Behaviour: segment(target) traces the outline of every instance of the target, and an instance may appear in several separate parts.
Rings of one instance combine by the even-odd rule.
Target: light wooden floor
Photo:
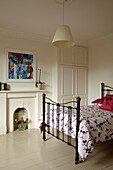
[[[75,165],[74,162],[74,148],[69,146],[66,144],[54,138],[49,135],[47,140],[45,143],[42,139],[41,135],[38,130],[34,129],[31,130],[19,131],[18,130],[13,132],[6,135],[1,135],[0,138],[0,170],[77,170],[113,170],[113,140],[108,142],[96,145],[95,148],[94,152],[88,157],[86,161],[79,164],[80,165]]]

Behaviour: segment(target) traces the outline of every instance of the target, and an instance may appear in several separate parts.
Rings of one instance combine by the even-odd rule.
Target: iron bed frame
[[[107,92],[107,94],[110,94],[110,92],[113,92],[113,87],[106,85],[103,83],[101,83],[101,97],[102,99],[105,95],[105,92]]]
[[[50,134],[60,140],[75,148],[75,164],[78,164],[79,162],[78,144],[78,136],[80,120],[80,104],[81,98],[79,97],[76,98],[76,101],[71,101],[64,103],[57,103],[53,101],[44,94],[43,95],[43,126],[42,124],[43,128],[43,139],[45,142],[46,138],[46,132],[49,134]],[[67,138],[67,142],[64,138],[64,133],[62,133],[62,137],[60,139],[59,130],[59,117],[57,117],[57,121],[58,129],[55,129],[56,130],[56,134],[55,136],[54,128],[53,126],[52,131],[51,133],[50,128],[51,127],[47,125],[46,125],[45,121],[45,113],[46,105],[47,103],[47,108],[48,118],[50,115],[50,105],[52,105],[53,112],[54,114],[54,107],[56,104],[57,109],[56,109],[58,114],[59,112],[60,107],[62,107],[63,109],[63,116],[64,114],[64,108],[66,107],[68,108],[68,115],[72,115],[71,112],[72,114],[72,109],[76,109],[77,113],[76,126],[76,136],[75,140],[76,146],[72,145],[71,140],[71,138],[68,134]],[[105,91],[107,91],[107,94],[110,94],[110,91],[113,91],[113,88],[104,84],[105,83],[101,83],[101,96],[103,99]],[[66,106],[65,106],[63,105],[71,103],[73,102],[77,104],[76,107]],[[46,102],[46,99],[50,101],[51,102]],[[63,120],[63,126],[64,124],[64,118]],[[47,131],[46,129],[46,126],[48,126],[47,127]],[[53,117],[54,119],[54,115],[53,113]],[[70,124],[69,128],[71,126]],[[47,120],[49,121],[49,119]],[[47,123],[49,124],[49,122]],[[69,119],[69,116],[68,117]]]

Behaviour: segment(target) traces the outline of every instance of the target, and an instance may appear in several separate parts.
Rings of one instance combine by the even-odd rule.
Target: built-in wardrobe
[[[75,100],[75,97],[80,96],[82,100],[81,101],[81,105],[87,105],[88,91],[88,60],[87,47],[76,46],[72,48],[60,48],[58,49],[57,58],[58,62],[57,63],[57,100],[61,102],[66,102],[70,100]]]

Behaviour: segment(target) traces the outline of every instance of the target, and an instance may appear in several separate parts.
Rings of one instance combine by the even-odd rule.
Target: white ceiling
[[[58,3],[54,0],[0,0],[0,34],[6,34],[22,38],[29,38],[37,40],[52,41],[55,31],[58,25],[62,24],[62,5]],[[113,36],[113,0],[74,0],[70,3],[65,3],[64,10],[64,22],[65,24],[70,26],[74,38],[76,43],[86,45],[90,43],[92,41],[100,39],[105,37],[109,37]]]

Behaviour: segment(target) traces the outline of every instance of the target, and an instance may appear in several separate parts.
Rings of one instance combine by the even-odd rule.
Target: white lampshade
[[[60,25],[57,29],[53,39],[52,44],[57,47],[71,47],[75,45],[75,43],[73,39],[71,31],[68,25]]]

